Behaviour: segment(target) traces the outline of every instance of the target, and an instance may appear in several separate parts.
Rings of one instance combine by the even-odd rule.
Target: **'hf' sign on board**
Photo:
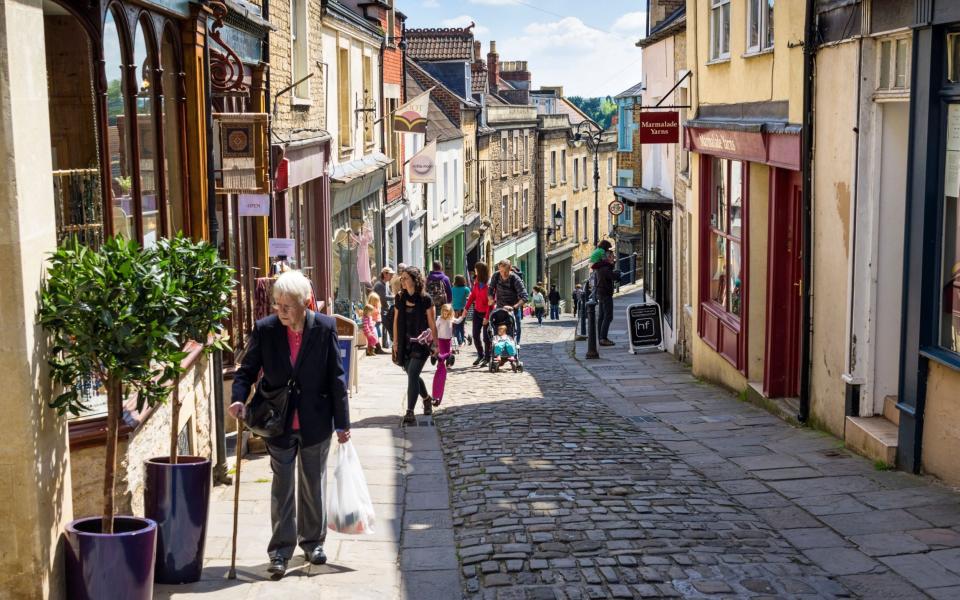
[[[660,306],[655,302],[646,302],[627,306],[627,314],[629,330],[630,353],[634,354],[639,350],[661,348],[663,343],[662,314]]]

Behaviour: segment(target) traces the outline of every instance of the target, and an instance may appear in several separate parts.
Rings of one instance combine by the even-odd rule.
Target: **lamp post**
[[[594,205],[594,216],[593,239],[594,247],[597,247],[600,241],[599,236],[599,159],[598,155],[603,131],[593,131],[591,127],[592,123],[585,120],[578,124],[574,140],[578,142],[585,142],[589,150],[593,153]],[[587,335],[588,348],[585,355],[587,359],[599,359],[597,340],[596,311],[597,301],[595,297],[595,290],[588,284],[585,292],[587,315],[586,313]]]

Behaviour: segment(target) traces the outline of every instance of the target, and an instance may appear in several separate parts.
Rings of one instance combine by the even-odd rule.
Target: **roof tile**
[[[473,61],[473,35],[472,26],[464,28],[433,28],[415,29],[409,28],[405,30],[405,38],[407,42],[407,55],[411,58],[419,61],[442,60],[452,60]]]

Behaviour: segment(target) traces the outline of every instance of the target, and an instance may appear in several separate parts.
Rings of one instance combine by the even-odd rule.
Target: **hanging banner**
[[[645,144],[679,143],[680,139],[680,132],[679,111],[644,111],[640,113],[638,128],[640,143]]]
[[[410,176],[409,181],[412,183],[436,183],[436,155],[437,147],[436,140],[428,144],[410,160]]]
[[[429,105],[429,96],[430,92],[433,88],[420,94],[408,102],[399,107],[393,114],[393,121],[394,131],[398,133],[421,133],[425,135],[428,121],[427,117]]]

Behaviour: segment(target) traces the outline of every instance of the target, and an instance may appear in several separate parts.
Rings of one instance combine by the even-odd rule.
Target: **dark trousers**
[[[426,386],[421,376],[422,371],[428,357],[422,357],[415,355],[408,358],[406,362],[405,369],[408,378],[407,391],[407,409],[411,411],[416,407],[418,398],[428,398],[429,394]]]
[[[454,323],[453,328],[454,337],[457,339],[458,345],[462,345],[466,342],[465,325],[465,321],[460,323]],[[459,319],[460,315],[457,315]]]
[[[535,308],[535,315],[538,321],[538,324],[542,324],[543,319],[544,315],[544,309],[542,308]]]
[[[560,320],[560,304],[550,304],[550,320]]]
[[[381,314],[383,327],[382,328],[382,346],[384,349],[388,349],[392,348],[391,341],[393,323],[388,323],[388,315],[387,310],[383,310]]]
[[[612,296],[604,296],[598,295],[598,339],[603,340],[608,338],[609,331],[613,318],[614,305]]]
[[[491,341],[488,329],[483,324],[484,317],[478,313],[475,313],[472,323],[472,336],[475,347],[477,351],[478,357],[489,357],[491,350]]]
[[[268,546],[268,553],[271,558],[291,559],[297,544],[307,553],[324,543],[328,526],[324,508],[326,467],[330,444],[330,440],[307,447],[302,446],[299,434],[293,434],[288,442],[281,445],[267,444],[273,475],[271,491],[271,510],[272,536]]]
[[[518,307],[515,311],[516,332],[515,339],[516,344],[520,344],[521,336],[521,331],[523,315],[523,309]]]

